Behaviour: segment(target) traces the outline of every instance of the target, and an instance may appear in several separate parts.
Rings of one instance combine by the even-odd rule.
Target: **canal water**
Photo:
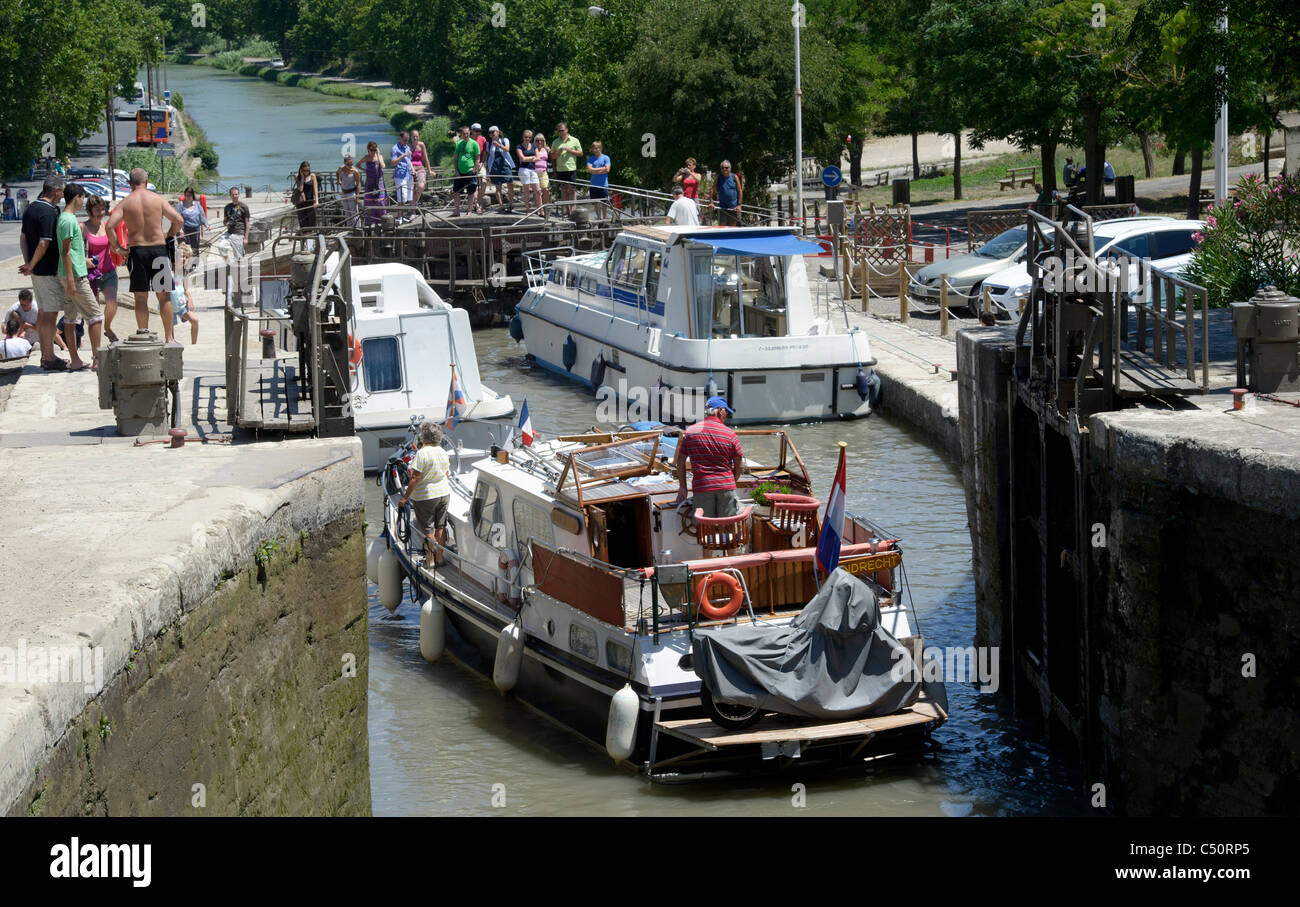
[[[342,163],[343,142],[350,136],[355,147],[354,158],[360,160],[370,139],[378,142],[385,156],[396,138],[388,122],[377,115],[375,105],[285,86],[203,65],[177,65],[168,67],[169,90],[182,93],[186,111],[200,125],[219,154],[218,178],[204,187],[209,191],[223,191],[232,185],[252,185],[259,195],[269,188],[277,192],[290,186],[291,175],[304,159],[316,167],[333,169]]]
[[[418,654],[418,604],[407,599],[391,617],[370,588],[369,731],[373,811],[377,815],[581,814],[586,815],[783,815],[801,812],[846,815],[985,815],[1072,814],[1088,812],[1084,782],[1076,770],[1015,719],[1000,699],[976,692],[974,684],[949,684],[950,720],[935,733],[941,750],[924,760],[775,780],[657,786],[614,766],[604,753],[496,691],[489,681],[446,657],[431,667]],[[899,425],[874,416],[864,421],[793,426],[789,430],[824,499],[841,439],[848,443],[848,504],[903,540],[908,578],[927,645],[965,647],[973,642],[975,609],[971,551],[960,476],[945,458]],[[367,107],[198,66],[170,69],[169,81],[221,154],[222,183],[280,184],[303,157],[319,165],[336,158],[342,133],[392,144],[392,130]],[[475,333],[483,382],[521,403],[526,396],[535,427],[543,431],[574,431],[594,424],[592,396],[540,370],[530,370],[505,328]],[[377,535],[383,513],[379,488],[367,483],[367,534]],[[793,806],[791,785],[805,784],[804,808]]]

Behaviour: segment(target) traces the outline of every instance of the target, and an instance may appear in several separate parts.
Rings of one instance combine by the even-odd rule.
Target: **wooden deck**
[[[667,720],[657,722],[661,731],[709,750],[718,750],[726,747],[791,742],[807,743],[849,738],[870,737],[880,733],[912,726],[943,722],[948,716],[938,703],[923,694],[911,708],[886,716],[827,723],[799,723],[799,719],[784,716],[770,715],[749,728],[741,730],[727,730],[704,718]]]
[[[297,355],[293,354],[287,357],[268,360],[258,358],[250,359],[244,369],[243,394],[240,425],[247,428],[296,432],[313,430],[316,423],[312,411],[310,398],[304,396],[305,387],[298,374]]]

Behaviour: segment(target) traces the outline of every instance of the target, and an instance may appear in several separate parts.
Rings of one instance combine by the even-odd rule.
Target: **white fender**
[[[380,555],[387,547],[386,541],[382,536],[372,540],[367,547],[366,564],[366,573],[368,581],[373,584],[378,584],[378,563]]]
[[[400,565],[395,554],[390,550],[386,548],[379,556],[377,564],[379,598],[382,604],[387,608],[390,613],[394,612],[400,604],[403,596],[403,578]]]
[[[629,684],[625,684],[611,699],[608,713],[606,739],[606,748],[609,755],[618,763],[630,757],[635,747],[636,734],[639,711],[639,698]]]
[[[443,652],[445,644],[445,619],[444,608],[440,600],[431,595],[421,607],[420,618],[420,651],[423,658],[430,663],[436,662]]]
[[[510,691],[517,683],[521,667],[526,636],[518,622],[512,622],[503,629],[499,637],[493,671],[493,684],[503,693]]]

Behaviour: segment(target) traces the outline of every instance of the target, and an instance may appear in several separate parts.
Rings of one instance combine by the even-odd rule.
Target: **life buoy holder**
[[[700,613],[713,620],[725,620],[733,616],[739,611],[743,596],[741,586],[737,579],[729,573],[713,572],[706,577],[699,587],[697,602]],[[710,587],[718,584],[724,585],[730,589],[730,595],[726,604],[720,607],[716,606],[709,600],[708,591]]]

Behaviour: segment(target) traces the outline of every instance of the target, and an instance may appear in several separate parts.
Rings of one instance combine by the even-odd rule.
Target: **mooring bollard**
[[[176,448],[183,447],[185,443],[187,434],[186,429],[180,428],[173,428],[169,430],[170,444],[170,448]]]
[[[940,288],[940,318],[941,336],[947,337],[949,333],[948,290],[948,274],[942,274]]]
[[[1240,411],[1244,409],[1245,403],[1245,397],[1248,392],[1248,388],[1233,388],[1231,392],[1233,396],[1233,411]]]
[[[992,305],[991,298],[991,291],[986,285],[982,289],[982,312],[987,314],[991,312]]]
[[[259,332],[262,339],[262,358],[267,359],[272,359],[276,358],[275,343],[276,332],[271,329],[264,329]]]

